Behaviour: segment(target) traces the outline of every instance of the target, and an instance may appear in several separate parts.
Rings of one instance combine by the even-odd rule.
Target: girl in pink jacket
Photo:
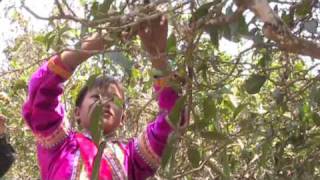
[[[97,78],[91,87],[84,87],[77,98],[75,116],[84,130],[84,132],[75,132],[66,127],[64,121],[67,121],[63,105],[60,100],[64,89],[64,82],[69,78],[76,67],[92,55],[91,51],[104,50],[104,40],[95,34],[81,45],[82,51],[65,51],[48,59],[32,76],[29,85],[29,92],[27,100],[23,107],[23,115],[26,122],[33,132],[37,142],[37,151],[38,159],[41,175],[41,179],[45,180],[84,179],[90,179],[92,173],[94,160],[98,151],[96,146],[91,139],[91,133],[89,129],[91,121],[90,116],[95,102],[101,97],[110,100],[103,107],[103,119],[102,126],[104,134],[109,134],[119,127],[121,119],[123,118],[123,108],[116,105],[116,99],[124,100],[124,94],[121,83],[111,78]],[[179,93],[169,85],[170,73],[167,72],[168,66],[167,59],[165,53],[167,38],[167,21],[158,19],[152,21],[151,26],[141,29],[139,34],[145,48],[151,56],[152,66],[161,74],[154,80],[154,88],[157,95],[157,99],[159,107],[159,111],[153,122],[149,123],[143,132],[137,137],[131,139],[128,143],[118,142],[107,142],[102,158],[99,174],[99,179],[112,180],[123,180],[127,179],[134,180],[142,180],[153,175],[160,164],[161,158],[169,136],[177,128],[185,127],[187,121],[182,118],[181,127],[176,127],[171,124],[168,117],[176,102],[179,97]]]

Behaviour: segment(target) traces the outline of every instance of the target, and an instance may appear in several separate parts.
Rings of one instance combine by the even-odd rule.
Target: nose
[[[111,102],[109,102],[111,101],[107,102],[103,105],[103,109],[105,110],[109,110],[111,107]]]

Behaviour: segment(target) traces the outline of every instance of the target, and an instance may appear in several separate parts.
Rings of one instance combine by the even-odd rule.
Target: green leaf
[[[89,88],[87,89],[91,89],[94,85],[96,78],[100,75],[97,74],[93,74],[95,75],[91,75],[88,79],[86,83],[86,86]]]
[[[38,36],[34,37],[34,40],[38,43],[43,44],[41,45],[46,45],[45,41],[46,43],[46,39],[44,35],[36,35]]]
[[[106,14],[108,12],[110,8],[112,3],[113,3],[114,0],[104,0],[103,4],[101,6],[101,10],[105,12]]]
[[[292,17],[288,14],[287,13],[286,11],[282,11],[281,19],[288,25],[291,25],[293,20],[293,18],[292,20],[293,16]]]
[[[310,107],[308,103],[301,103],[299,106],[299,111],[298,116],[301,121],[309,120],[308,116],[310,113]]]
[[[123,108],[124,106],[124,100],[121,99],[117,96],[112,97],[115,99],[113,100],[115,105],[119,108]]]
[[[103,19],[101,18],[106,18],[109,10],[113,1],[114,0],[104,0],[102,4],[98,3],[97,1],[93,2],[92,7],[91,5],[91,10],[93,17],[94,20]]]
[[[248,35],[249,33],[248,26],[245,21],[245,19],[242,15],[238,20],[238,21],[233,22],[228,25],[230,30],[230,33],[226,31],[224,34],[226,38],[230,40],[235,42],[239,42],[242,35]],[[234,13],[232,9],[232,5],[228,7],[227,7],[226,11],[226,15],[228,16],[232,16]],[[225,30],[227,30],[226,28]]]
[[[175,105],[169,115],[169,120],[174,127],[178,127],[180,122],[180,116],[185,104],[186,96],[183,96],[181,97],[177,100]]]
[[[218,2],[210,2],[202,5],[192,14],[191,21],[196,21],[201,18],[207,15],[210,8],[211,7]]]
[[[219,32],[217,27],[213,26],[209,26],[206,30],[207,34],[208,32],[210,36],[210,39],[213,45],[217,48],[219,47]]]
[[[198,167],[199,165],[200,159],[201,161],[201,156],[199,151],[198,149],[194,147],[190,147],[187,152],[188,158],[188,159],[192,165],[194,167]]]
[[[271,61],[270,52],[266,49],[262,49],[261,52],[262,56],[259,60],[257,65],[258,65],[263,68],[265,68]]]
[[[210,96],[210,95],[206,97],[203,102],[203,107],[204,119],[207,121],[215,120],[216,118],[216,114],[217,112],[215,100],[212,96]]]
[[[102,157],[106,143],[104,140],[99,146],[98,149],[97,155],[95,157],[93,167],[91,178],[93,180],[98,180],[99,178],[99,174],[100,170],[101,162]]]
[[[311,103],[315,105],[320,105],[320,89],[317,85],[316,83],[313,87],[312,85],[312,89],[311,87],[309,98]]]
[[[169,55],[174,54],[176,54],[177,50],[176,45],[177,45],[177,41],[175,36],[173,32],[169,37],[167,42],[167,46],[166,49],[167,47],[167,52]]]
[[[123,68],[128,74],[131,74],[131,71],[133,64],[134,63],[121,52],[115,52],[117,51],[108,53],[107,54],[112,61],[113,64],[116,64]]]
[[[295,11],[296,9],[296,12],[297,16],[304,17],[310,13],[312,8],[311,1],[309,0],[302,0],[302,2],[298,3],[298,6],[297,4]]]
[[[89,0],[79,0],[81,5],[83,6],[88,3],[86,2]]]
[[[259,92],[260,92],[261,87],[263,86],[267,79],[268,78],[264,75],[255,74],[251,75],[246,81],[245,80],[244,87],[247,92],[247,93],[251,94],[255,94]]]
[[[273,97],[275,98],[276,104],[281,105],[283,104],[284,96],[285,94],[278,88],[276,88],[273,93]]]
[[[229,160],[228,155],[226,150],[225,149],[222,153],[222,161],[223,171],[223,175],[222,179],[225,180],[229,180],[231,179],[230,174],[231,170]]]
[[[223,98],[223,103],[224,107],[228,108],[230,111],[234,111],[235,107],[234,103],[232,102],[229,96]]]
[[[170,135],[172,136],[169,136],[167,143],[163,152],[163,155],[161,159],[161,167],[164,169],[167,165],[169,161],[172,157],[175,152],[176,152],[176,148],[175,145],[177,141],[177,137],[178,137],[177,133],[173,133],[173,134]]]
[[[312,112],[311,116],[314,123],[318,126],[320,126],[320,117],[318,113],[316,112]]]
[[[264,141],[263,142],[259,147],[261,148],[261,157],[259,162],[258,162],[260,166],[264,166],[267,162],[269,158],[270,157],[267,157],[271,155],[270,151],[272,150],[272,144],[270,139],[268,139]]]
[[[232,36],[232,34],[231,29],[229,25],[225,25],[221,27],[221,30],[224,38],[226,38],[228,40],[233,41]]]
[[[49,50],[54,41],[56,37],[55,31],[51,31],[44,35],[39,35],[34,38],[35,41],[45,46],[47,51]]]
[[[27,85],[25,80],[23,79],[19,79],[17,80],[16,80],[13,86],[13,90],[16,92],[18,90],[23,89],[27,89]]]
[[[90,115],[90,125],[89,129],[91,133],[93,142],[97,145],[98,145],[102,136],[103,132],[102,126],[103,116],[103,109],[102,105],[98,102],[95,102],[99,104],[97,104],[92,111],[92,113]]]
[[[238,105],[236,109],[234,110],[233,115],[233,119],[235,119],[240,112],[245,108],[247,107],[245,106],[249,105],[247,103],[243,103],[243,104]]]
[[[91,12],[94,17],[98,15],[96,14],[100,13],[98,12],[99,10],[98,9],[99,3],[95,1],[94,3],[93,1],[91,8]]]
[[[200,132],[202,137],[207,138],[205,139],[209,139],[220,142],[229,142],[227,143],[231,142],[230,138],[228,136],[221,132],[219,132],[216,130],[212,131],[202,131]]]
[[[248,26],[246,22],[245,23],[245,19],[244,16],[241,16],[238,22],[238,31],[240,35],[248,35],[249,33]]]
[[[46,44],[46,50],[48,51],[52,45],[56,37],[56,34],[54,32],[50,32],[45,36],[46,42],[45,40]]]

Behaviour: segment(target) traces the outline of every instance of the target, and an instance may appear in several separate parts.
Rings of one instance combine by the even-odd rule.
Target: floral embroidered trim
[[[59,56],[53,56],[53,58],[52,56],[48,62],[48,67],[51,71],[65,79],[67,79],[73,74],[68,70],[67,69],[67,68],[63,66],[63,65],[60,61]]]
[[[40,134],[35,134],[36,139],[39,144],[40,144],[45,148],[50,148],[55,146],[61,142],[66,138],[68,133],[66,128],[63,125],[61,126],[55,130],[52,134],[48,136],[44,136]]]
[[[113,153],[114,151],[117,158],[119,161],[120,162],[123,164],[125,162],[125,158],[127,155],[125,149],[120,142],[114,142],[113,145]],[[125,167],[123,166],[122,166],[123,168]],[[126,173],[125,169],[124,170]]]
[[[161,158],[155,153],[151,146],[148,138],[147,135],[146,131],[144,131],[138,138],[137,146],[137,150],[140,155],[147,164],[153,169],[157,169],[159,166],[161,162]]]
[[[112,169],[112,174],[113,180],[126,180],[128,179],[123,166],[123,162],[120,162],[120,160],[115,153],[116,144],[110,143],[109,142],[104,150],[104,154],[106,158],[110,164]],[[120,153],[122,153],[121,151]]]
[[[154,80],[154,85],[157,87],[162,88],[170,86],[169,85],[168,80],[165,78],[159,78]]]
[[[122,144],[118,141],[111,143],[110,146],[111,144],[112,152],[113,152],[115,156],[122,168],[123,174],[125,175],[125,179],[128,179],[127,174],[127,172],[124,165],[125,163],[125,158],[127,155],[124,147],[122,147]]]
[[[167,75],[161,76],[153,76],[155,77],[154,82],[155,87],[162,88],[168,87],[177,88],[178,91],[180,91],[180,87],[184,85],[186,82],[185,77],[183,77],[177,73],[176,72],[173,72],[169,73],[164,73]]]

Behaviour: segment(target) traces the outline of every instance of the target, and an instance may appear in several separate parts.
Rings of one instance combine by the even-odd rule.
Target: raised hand
[[[95,33],[89,37],[86,38],[82,41],[81,46],[81,50],[84,50],[88,55],[92,55],[99,52],[103,51],[105,47],[106,43],[102,37],[97,33]]]
[[[167,66],[167,59],[166,50],[167,42],[168,26],[168,22],[166,16],[162,16],[160,17],[147,22],[141,23],[140,28],[138,33],[140,37],[143,44],[144,48],[149,54],[151,56],[151,60],[153,65],[153,67],[161,69],[162,68],[166,68]]]
[[[91,56],[100,52],[104,50],[106,46],[106,42],[97,32],[89,37],[84,39],[81,44],[81,49],[76,51],[74,50],[68,50],[61,53],[61,59],[64,64],[69,68],[73,70],[80,64]]]

